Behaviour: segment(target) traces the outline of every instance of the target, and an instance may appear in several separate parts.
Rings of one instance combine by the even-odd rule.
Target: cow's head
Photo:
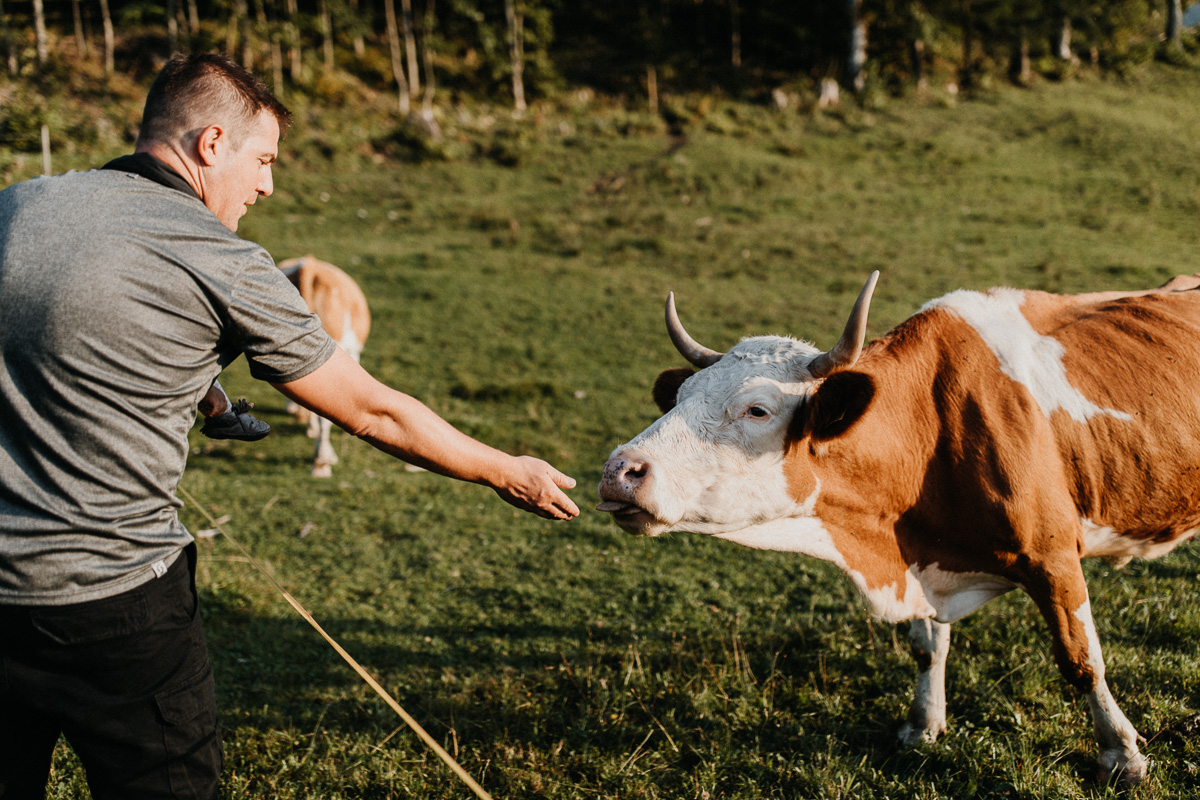
[[[867,375],[847,371],[857,360],[863,346],[869,303],[879,274],[873,272],[861,292],[839,343],[825,354],[808,343],[785,337],[755,337],[744,339],[724,354],[695,343],[680,324],[672,296],[667,297],[666,316],[668,332],[677,349],[698,371],[677,368],[660,374],[653,394],[664,415],[630,442],[617,448],[607,461],[599,490],[602,502],[598,510],[609,512],[623,529],[639,535],[655,535],[673,530],[722,535],[787,516],[810,515],[819,489],[812,474],[800,474],[788,462],[788,454],[797,442],[836,438],[854,424],[870,402],[875,387]]]

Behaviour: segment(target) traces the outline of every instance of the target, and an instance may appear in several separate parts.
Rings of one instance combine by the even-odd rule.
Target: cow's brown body
[[[366,299],[358,284],[340,268],[306,254],[302,257],[283,261],[278,265],[297,288],[311,311],[318,316],[325,331],[357,361],[369,334],[371,319]],[[316,440],[312,470],[313,477],[330,477],[338,458],[330,440],[332,425],[328,420],[311,413],[297,405],[289,404],[289,411],[309,425],[308,435]]]
[[[912,640],[921,668],[916,700],[902,736],[906,741],[933,740],[945,728],[943,678],[950,623],[1012,587],[1028,592],[1049,625],[1057,663],[1066,679],[1090,697],[1103,772],[1118,770],[1134,782],[1146,773],[1134,732],[1108,691],[1079,559],[1092,555],[1115,561],[1162,555],[1200,528],[1200,281],[1184,276],[1155,291],[1064,296],[1033,292],[955,293],[932,303],[861,353],[813,378],[814,350],[788,339],[747,339],[687,381],[674,393],[681,376],[664,375],[656,392],[667,416],[611,456],[601,485],[602,507],[635,534],[693,529],[757,547],[805,552],[838,563],[862,590],[875,613],[889,620],[913,619]],[[736,442],[725,467],[712,463],[727,442]],[[722,487],[722,468],[741,483]]]

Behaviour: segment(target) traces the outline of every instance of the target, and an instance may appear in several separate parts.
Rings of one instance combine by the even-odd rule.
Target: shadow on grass
[[[438,739],[486,755],[522,746],[538,752],[574,754],[571,769],[583,784],[602,785],[613,778],[606,773],[651,739],[672,783],[682,790],[684,777],[713,769],[806,793],[819,791],[825,776],[858,769],[886,782],[919,780],[953,796],[1030,799],[1037,795],[1021,789],[1019,756],[1063,764],[1086,785],[1095,785],[1094,753],[1082,751],[1058,757],[1023,739],[1030,733],[989,718],[975,723],[981,728],[918,749],[903,748],[895,738],[910,696],[915,669],[894,653],[873,654],[850,647],[834,651],[821,647],[822,631],[795,631],[787,642],[750,641],[751,652],[726,660],[713,640],[682,648],[672,633],[588,632],[582,623],[494,623],[479,625],[418,625],[395,633],[396,643],[380,643],[391,627],[373,618],[339,618],[318,621]],[[211,593],[203,597],[222,710],[263,729],[304,730],[324,724],[347,735],[381,738],[400,725],[334,652],[303,620],[249,614],[235,598]],[[984,756],[985,747],[1001,749],[1001,757]],[[1088,725],[1083,711],[1077,724]]]

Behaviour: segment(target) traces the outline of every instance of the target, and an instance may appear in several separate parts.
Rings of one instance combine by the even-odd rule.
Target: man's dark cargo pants
[[[53,751],[61,734],[83,763],[94,800],[151,800],[164,799],[213,800],[223,761],[217,728],[212,670],[200,621],[195,583],[195,548],[193,544],[161,576],[117,596],[75,605],[30,607],[0,605],[0,797],[4,800],[43,800]]]

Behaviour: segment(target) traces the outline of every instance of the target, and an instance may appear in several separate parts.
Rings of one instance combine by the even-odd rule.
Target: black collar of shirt
[[[193,187],[175,170],[148,153],[137,153],[116,158],[105,165],[101,169],[122,171],[139,175],[161,185],[181,191],[196,198],[201,199]]]

